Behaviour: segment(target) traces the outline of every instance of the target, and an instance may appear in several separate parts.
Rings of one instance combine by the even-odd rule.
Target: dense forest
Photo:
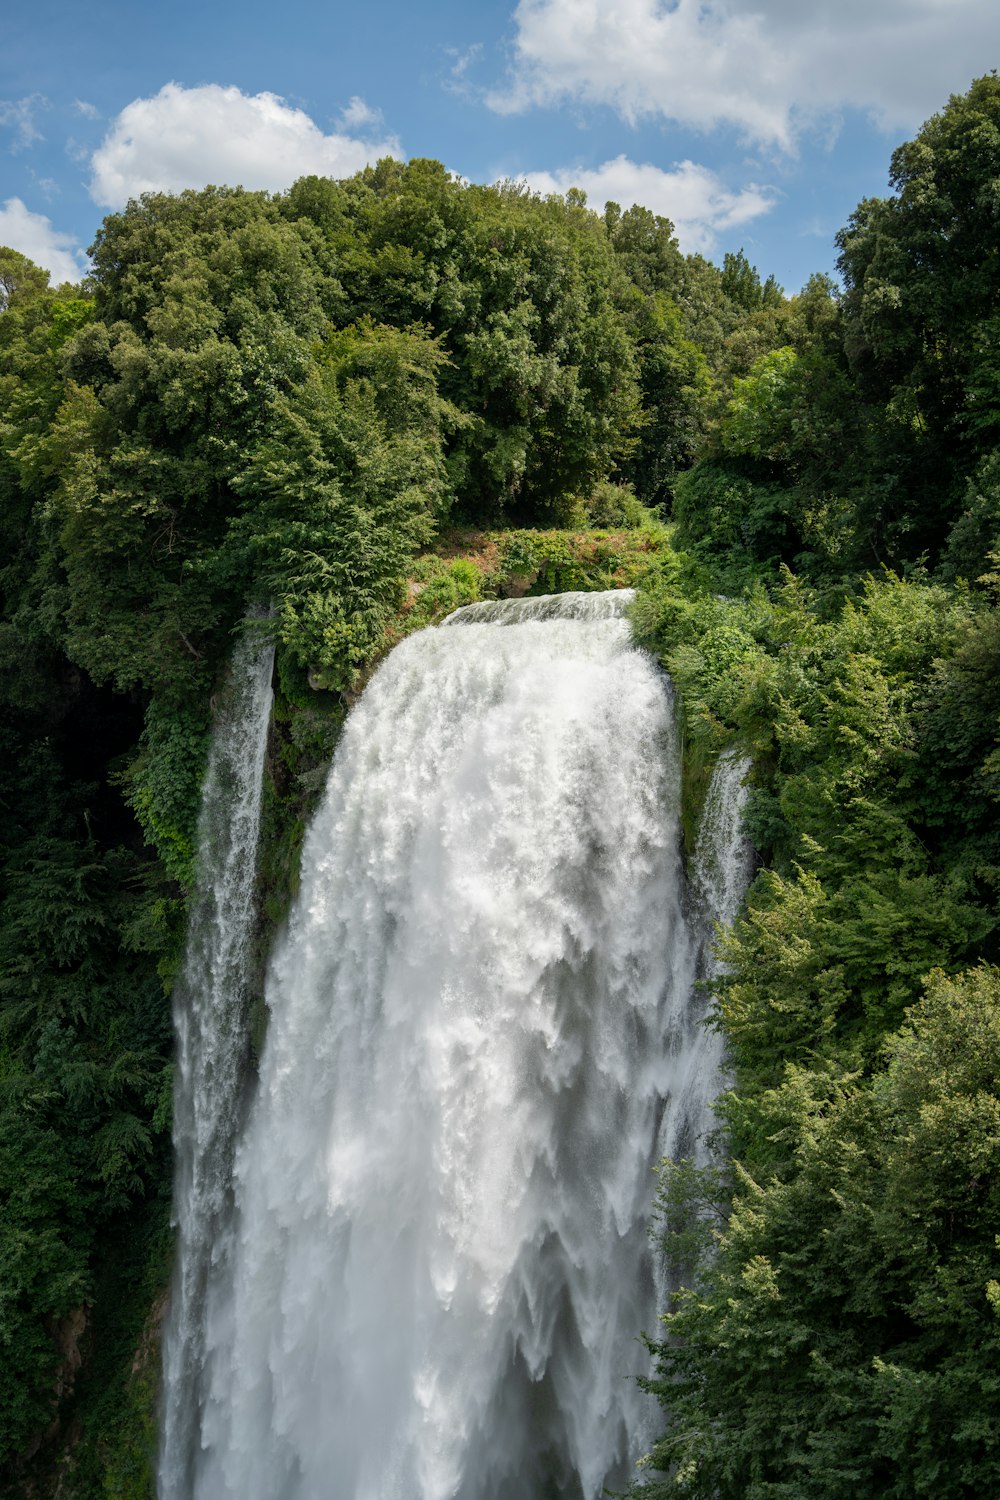
[[[724,936],[716,1013],[732,1059],[717,1168],[665,1163],[659,1200],[662,1249],[677,1289],[663,1329],[648,1330],[665,1421],[635,1492],[728,1500],[1000,1494],[1000,983],[997,906],[1000,834],[1000,78],[987,75],[892,154],[890,197],[863,201],[838,237],[840,285],[819,274],[792,297],[738,253],[717,265],[680,252],[670,222],[641,208],[594,213],[580,193],[542,199],[519,185],[468,186],[431,160],[385,161],[343,182],[306,176],[282,195],[227,188],[143,197],[102,223],[85,283],[58,287],[14,250],[0,250],[0,653],[4,665],[0,817],[0,1491],[9,1496],[149,1497],[162,1311],[170,1263],[171,992],[193,880],[194,828],[215,690],[249,606],[268,608],[278,644],[260,885],[260,961],[295,889],[299,843],[345,713],[377,660],[404,635],[468,601],[514,593],[635,586],[634,631],[670,672],[684,702],[685,826],[692,840],[707,779],[721,750],[737,744],[753,755],[750,831],[760,864],[743,919]]]

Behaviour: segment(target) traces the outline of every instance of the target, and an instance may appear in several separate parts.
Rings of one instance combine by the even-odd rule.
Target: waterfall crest
[[[181,973],[174,992],[173,1009],[177,1045],[174,1098],[176,1264],[164,1340],[163,1401],[159,1490],[160,1500],[189,1500],[194,1482],[192,1464],[204,1394],[205,1326],[211,1281],[225,1274],[233,1158],[246,1060],[246,1010],[254,917],[254,883],[264,764],[271,705],[272,644],[249,632],[237,645],[216,716],[202,791],[198,829],[197,876]]]
[[[301,891],[267,977],[269,1028],[256,1097],[235,1157],[236,1223],[223,1274],[212,1279],[204,1321],[199,1425],[184,1500],[596,1500],[605,1485],[625,1482],[658,1417],[634,1378],[649,1367],[638,1333],[655,1325],[658,1286],[646,1232],[655,1163],[666,1140],[696,1138],[704,1126],[720,1059],[690,1060],[707,1033],[691,1007],[711,916],[726,919],[741,794],[734,760],[720,762],[717,816],[707,811],[693,888],[685,878],[680,851],[680,754],[669,681],[631,640],[624,592],[475,604],[403,642],[380,667],[345,725],[322,804],[304,843]]]
[[[465,606],[453,612],[443,623],[447,626],[481,624],[509,625],[557,619],[587,622],[623,618],[636,593],[631,588],[604,592],[568,592],[560,594],[481,602]]]

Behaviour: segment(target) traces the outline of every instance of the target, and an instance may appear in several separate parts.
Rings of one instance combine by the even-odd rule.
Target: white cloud
[[[49,271],[53,283],[78,282],[86,272],[86,259],[74,237],[56,230],[48,217],[29,211],[21,199],[15,197],[7,200],[0,210],[0,243],[17,250],[38,265]]]
[[[445,54],[450,60],[448,76],[443,85],[447,91],[461,97],[473,97],[478,91],[474,89],[470,81],[470,73],[481,61],[483,53],[483,44],[475,43],[463,50],[452,47],[445,48]]]
[[[713,251],[718,233],[746,224],[769,210],[774,204],[766,189],[752,185],[738,192],[729,191],[713,171],[687,160],[667,171],[651,164],[638,164],[621,155],[592,170],[559,169],[554,172],[529,172],[524,179],[532,189],[541,193],[564,193],[573,186],[586,192],[591,206],[602,208],[609,199],[626,209],[637,203],[673,221],[681,249],[687,253]]]
[[[0,126],[12,127],[16,134],[15,145],[11,148],[16,151],[27,148],[44,139],[35,122],[35,116],[38,111],[47,107],[48,102],[43,95],[33,94],[17,100],[0,100]]]
[[[520,0],[515,16],[514,64],[508,86],[488,96],[489,105],[502,113],[569,100],[611,106],[629,121],[659,116],[699,129],[730,125],[752,140],[790,150],[800,129],[847,107],[860,107],[887,129],[912,129],[1000,57],[1000,9],[993,0],[671,0]]]
[[[340,120],[341,126],[347,129],[359,129],[382,124],[382,112],[368,105],[362,97],[356,95],[351,97],[347,106],[341,111]]]
[[[395,137],[371,143],[343,133],[324,134],[304,111],[289,106],[278,96],[267,92],[249,96],[233,86],[207,85],[189,88],[169,82],[154,97],[135,100],[120,112],[92,159],[91,197],[100,205],[115,208],[145,191],[177,191],[214,184],[278,191],[305,174],[348,176],[381,157],[401,154]]]
[[[100,118],[100,111],[91,103],[87,101],[75,98],[73,107],[80,115],[88,119],[95,120]]]

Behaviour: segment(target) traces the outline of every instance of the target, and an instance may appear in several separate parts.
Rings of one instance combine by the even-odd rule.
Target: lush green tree
[[[330,335],[305,382],[290,398],[276,404],[270,431],[236,483],[245,502],[231,529],[219,566],[240,566],[260,597],[274,600],[279,610],[281,639],[301,665],[312,669],[314,683],[343,689],[351,685],[356,671],[379,647],[389,622],[403,600],[407,570],[417,549],[428,541],[450,497],[444,453],[445,437],[463,424],[462,415],[438,395],[438,373],[447,360],[438,343],[418,327],[400,330],[364,322]]]
[[[317,225],[331,227],[343,246],[338,271],[350,305],[348,321],[360,315],[396,327],[425,322],[450,358],[440,377],[441,394],[469,418],[449,443],[449,469],[462,507],[469,515],[555,516],[566,497],[586,493],[629,452],[639,409],[632,349],[617,301],[621,276],[600,221],[578,199],[554,197],[544,201],[513,182],[491,188],[469,187],[434,161],[415,160],[405,164],[387,158],[330,194],[315,183],[290,195],[289,212],[314,214]]]
[[[49,430],[65,394],[62,362],[66,347],[93,318],[92,300],[77,287],[50,290],[46,274],[14,251],[0,250],[0,539],[0,658],[21,669],[12,676],[29,696],[38,679],[26,665],[50,654],[61,642],[59,576],[42,538],[47,508],[59,482],[58,461],[49,448]]]
[[[782,306],[785,294],[772,274],[762,283],[758,270],[749,262],[742,248],[736,253],[727,252],[724,256],[721,278],[722,289],[732,302],[749,312]]]
[[[635,450],[622,468],[645,504],[671,510],[676,477],[689,467],[703,437],[714,390],[706,360],[693,342],[685,336],[679,306],[662,292],[642,298],[636,297],[627,309],[638,366],[643,421]]]
[[[37,297],[47,290],[50,275],[19,252],[9,247],[0,247],[0,312],[6,312],[11,308]]]
[[[43,712],[21,712],[4,725],[0,779],[0,901],[0,1256],[0,1480],[6,1493],[16,1464],[58,1417],[59,1392],[70,1387],[102,1257],[137,1203],[157,1189],[167,1168],[169,1141],[169,1011],[155,963],[163,944],[150,927],[143,938],[142,860],[114,837],[124,820],[112,788],[68,777],[73,764],[100,758],[93,741],[102,734],[92,692],[79,680],[60,701],[53,685]]]
[[[245,606],[245,598],[222,589],[208,566],[238,505],[232,485],[254,445],[265,438],[275,404],[306,377],[314,341],[321,337],[339,296],[312,226],[289,222],[267,196],[225,188],[171,197],[152,194],[106,220],[94,247],[95,322],[66,351],[67,394],[51,426],[49,443],[60,481],[49,509],[54,545],[67,577],[67,644],[71,655],[99,679],[187,692],[194,666],[203,663],[202,680],[210,680],[229,627]]]
[[[964,499],[964,508],[950,530],[942,558],[941,572],[947,579],[963,578],[970,582],[982,579],[983,575],[995,570],[1000,551],[1000,449],[984,459],[968,482]]]
[[[683,1257],[701,1240],[702,1253],[693,1284],[677,1296],[657,1352],[660,1375],[651,1383],[673,1414],[670,1428],[652,1455],[652,1469],[663,1474],[641,1493],[739,1500],[837,1500],[848,1490],[862,1497],[973,1497],[1000,1484],[1000,1444],[994,1419],[1000,1334],[996,1225],[1000,1139],[1000,971],[983,967],[952,979],[937,971],[887,1048],[887,1070],[867,1086],[835,1066],[811,1071],[792,1066],[760,1103],[760,1118],[782,1158],[765,1177],[736,1167],[727,1210],[716,1173],[668,1172],[663,1203]]]
[[[997,1270],[990,1192],[980,1190],[998,1150],[995,1051],[1000,976],[994,967],[963,968],[997,955],[996,886],[997,769],[996,614],[989,596],[885,575],[834,607],[790,576],[770,595],[761,587],[740,601],[678,590],[676,573],[648,583],[634,615],[639,638],[658,649],[683,695],[686,783],[704,786],[703,765],[736,736],[756,765],[747,825],[765,864],[750,891],[745,915],[722,941],[716,1020],[725,1033],[735,1082],[721,1104],[731,1165],[703,1174],[684,1164],[668,1165],[663,1198],[665,1253],[679,1292],[656,1353],[668,1429],[651,1457],[649,1495],[836,1497],[849,1486],[865,1496],[975,1495],[999,1462],[990,1420],[998,1328],[990,1313]]]
[[[663,293],[676,299],[685,287],[688,268],[685,258],[680,250],[671,221],[639,205],[634,205],[623,213],[619,205],[608,201],[604,216],[604,224],[617,258],[634,286],[647,297]]]
[[[984,888],[1000,886],[1000,820],[997,815],[1000,787],[997,743],[1000,738],[1000,610],[990,603],[981,603],[965,623],[953,649],[937,660],[914,717],[915,736],[921,752],[905,776],[919,811],[922,841],[946,855],[950,866],[966,871]]]
[[[869,397],[886,407],[890,468],[904,472],[909,493],[898,497],[886,519],[896,544],[912,552],[941,545],[960,503],[963,480],[1000,439],[1000,370],[996,354],[996,334],[1000,312],[1000,261],[997,256],[995,186],[1000,170],[1000,82],[995,73],[979,79],[893,154],[890,172],[893,198],[864,200],[838,238],[844,287],[845,342],[858,378]]]

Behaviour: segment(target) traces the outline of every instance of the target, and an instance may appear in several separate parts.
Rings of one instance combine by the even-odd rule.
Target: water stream
[[[204,1399],[205,1329],[211,1282],[227,1276],[232,1218],[232,1169],[247,1062],[247,1006],[254,918],[254,885],[264,764],[271,707],[272,645],[251,631],[238,643],[216,712],[199,816],[197,885],[191,907],[185,955],[173,1002],[176,1051],[173,1132],[175,1155],[174,1213],[177,1229],[175,1272],[164,1336],[163,1400],[159,1492],[163,1500],[189,1500],[194,1486],[194,1457]]]

